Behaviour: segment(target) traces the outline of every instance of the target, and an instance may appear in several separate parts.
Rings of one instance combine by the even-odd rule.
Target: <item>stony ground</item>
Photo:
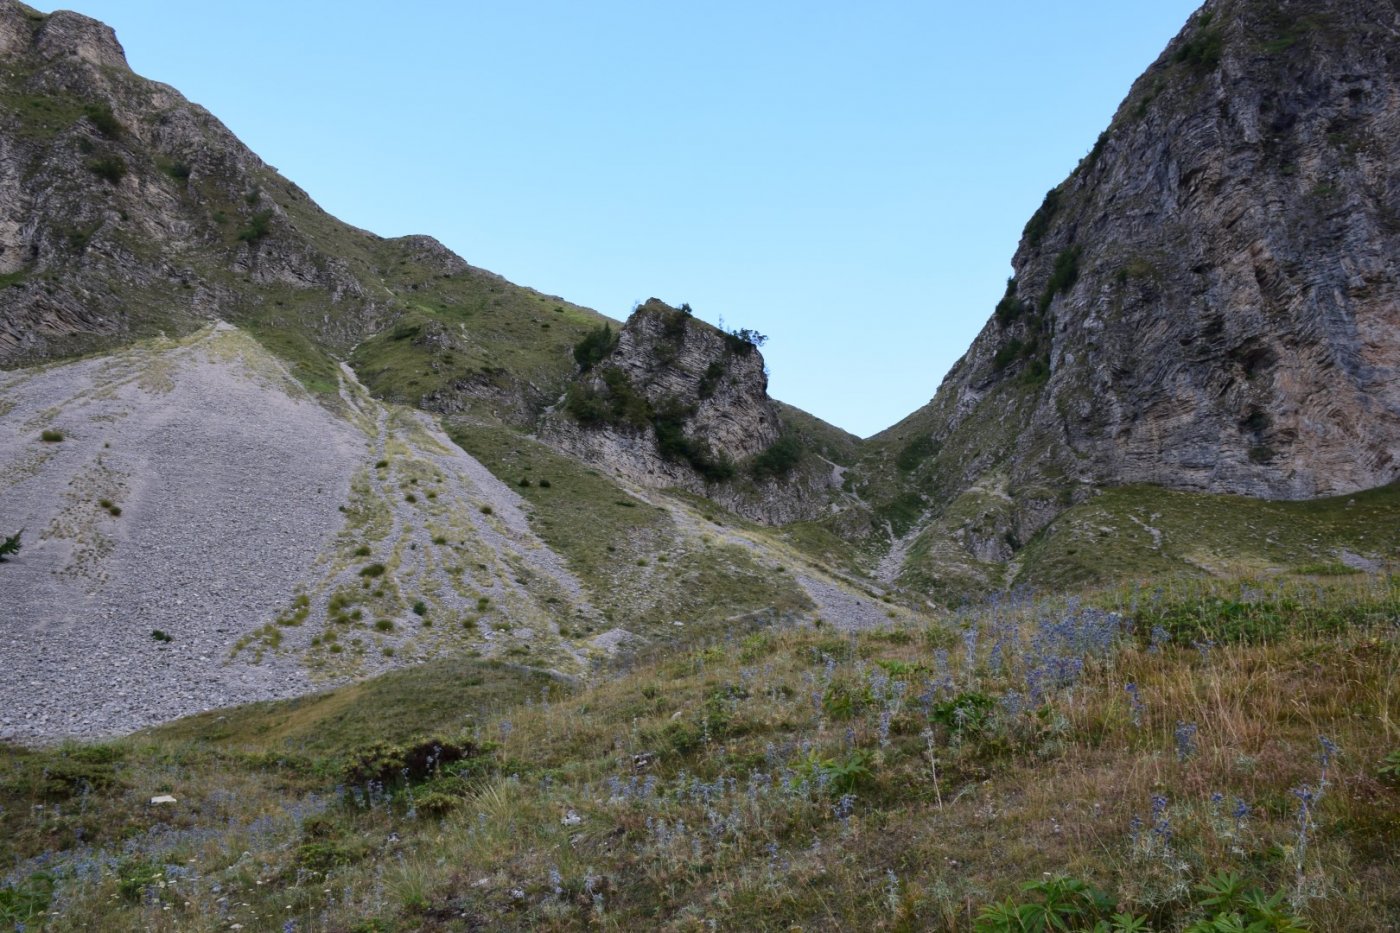
[[[182,344],[143,345],[109,357],[5,375],[0,387],[0,528],[25,530],[21,555],[0,567],[0,739],[117,733],[217,705],[305,692],[308,680],[293,659],[271,658],[256,666],[226,664],[229,647],[244,631],[279,612],[303,572],[338,531],[353,466],[366,456],[364,438],[306,395],[246,337],[220,328]],[[60,443],[40,440],[45,430],[62,432]]]
[[[609,628],[585,642],[561,634],[561,626],[597,628],[602,617],[583,585],[531,529],[527,502],[447,438],[429,415],[374,401],[345,368],[339,399],[313,399],[258,343],[223,323],[185,340],[139,344],[116,355],[0,374],[0,534],[24,529],[22,552],[0,567],[0,739],[26,742],[118,734],[214,707],[300,694],[453,651],[579,676],[632,639],[623,628]],[[874,592],[824,574],[760,535],[727,528],[720,535],[770,569],[787,565],[825,623],[851,629],[881,623],[891,611]],[[631,492],[670,512],[682,534],[697,539],[716,532],[687,505],[655,490]],[[45,430],[62,433],[62,441],[43,441]]]

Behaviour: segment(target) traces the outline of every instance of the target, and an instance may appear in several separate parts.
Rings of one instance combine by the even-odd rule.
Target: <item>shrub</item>
[[[160,629],[152,629],[151,636],[156,642],[168,643],[173,640],[172,636]]]
[[[127,172],[127,165],[120,156],[112,155],[88,161],[87,165],[88,169],[99,178],[113,185],[119,184]]]
[[[1174,57],[1175,62],[1185,64],[1202,73],[1214,70],[1220,62],[1223,50],[1223,31],[1217,26],[1212,28],[1212,13],[1203,14],[1200,28],[1178,50]]]
[[[237,238],[241,241],[252,244],[258,242],[268,235],[273,212],[269,210],[263,210],[252,215],[248,224],[237,233]]]
[[[191,168],[186,162],[178,161],[165,166],[164,170],[168,176],[177,181],[187,181],[193,172]]]
[[[547,479],[541,478],[537,484],[539,488],[551,488],[551,482]]]
[[[914,470],[926,460],[935,455],[939,449],[939,445],[928,435],[921,435],[912,440],[902,448],[896,457],[896,467],[905,472],[910,472]]]
[[[1009,277],[1007,283],[1007,288],[1004,296],[997,305],[995,311],[995,318],[1000,326],[1006,327],[1013,323],[1027,310],[1027,306],[1017,296],[1017,281],[1015,277]]]
[[[1042,312],[1048,309],[1055,296],[1068,291],[1077,281],[1079,273],[1079,261],[1082,251],[1081,247],[1075,246],[1062,251],[1056,258],[1052,272],[1040,301],[1040,308]]]
[[[21,549],[22,529],[13,535],[5,537],[3,541],[0,541],[0,563],[5,562],[9,556],[17,555]]]
[[[1025,349],[1025,343],[1018,338],[1013,338],[1000,348],[994,356],[992,362],[994,371],[1001,371],[1021,357]]]
[[[579,343],[575,345],[573,352],[576,361],[583,371],[588,371],[605,358],[616,348],[619,337],[612,330],[610,325],[605,323],[599,327],[589,331]]]
[[[1049,190],[1042,203],[1025,227],[1023,234],[1031,247],[1038,246],[1043,239],[1060,207],[1060,193],[1059,188]]]
[[[725,333],[726,345],[731,352],[741,355],[747,354],[767,343],[768,337],[754,330],[746,328],[741,328]]]
[[[418,599],[412,606],[412,611],[417,615],[421,617],[426,615],[428,611],[428,607],[424,601]]]
[[[760,480],[784,476],[791,472],[801,459],[802,449],[800,442],[795,435],[788,433],[755,457],[750,467],[750,471],[754,478]]]
[[[56,430],[43,430],[40,435],[41,441],[51,443],[62,442],[64,439],[64,434]]]
[[[103,102],[89,104],[84,107],[84,117],[104,136],[114,139],[122,135],[123,127],[115,116],[109,104]]]
[[[389,632],[394,630],[394,623],[388,619],[379,619],[373,624],[376,630],[384,632]]]
[[[388,786],[404,782],[417,782],[434,776],[442,769],[458,774],[482,770],[481,767],[465,768],[461,765],[481,756],[484,750],[470,742],[455,743],[433,739],[427,739],[413,744],[399,746],[376,744],[362,750],[351,759],[345,770],[345,781],[352,786],[364,785],[372,781]]]
[[[359,576],[367,578],[376,578],[382,576],[386,570],[385,565],[381,563],[373,563],[363,568],[359,571]]]
[[[708,366],[698,385],[698,397],[704,399],[712,397],[726,371],[725,365],[719,361],[713,361]]]

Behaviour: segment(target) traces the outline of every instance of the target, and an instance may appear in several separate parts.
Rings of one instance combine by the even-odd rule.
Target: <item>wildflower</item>
[[[886,869],[886,876],[887,880],[885,891],[888,905],[891,911],[897,911],[900,901],[899,892],[900,890],[899,881],[895,873],[892,869]]]
[[[1141,728],[1145,706],[1140,696],[1139,689],[1135,682],[1130,682],[1125,685],[1125,690],[1130,700],[1130,714],[1133,727]]]
[[[1178,760],[1184,762],[1196,752],[1195,736],[1198,730],[1196,724],[1178,721],[1174,733]]]

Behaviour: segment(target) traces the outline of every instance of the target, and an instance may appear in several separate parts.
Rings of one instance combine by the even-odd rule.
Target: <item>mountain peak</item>
[[[99,21],[72,11],[61,10],[45,15],[15,0],[0,0],[0,54],[16,54],[31,48],[45,59],[75,58],[95,66],[129,70],[124,50],[111,27]]]

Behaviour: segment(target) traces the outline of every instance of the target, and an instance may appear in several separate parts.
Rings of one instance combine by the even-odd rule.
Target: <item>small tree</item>
[[[21,548],[21,538],[23,529],[13,535],[6,537],[3,542],[0,542],[0,562],[5,562],[8,555],[17,555]]]

